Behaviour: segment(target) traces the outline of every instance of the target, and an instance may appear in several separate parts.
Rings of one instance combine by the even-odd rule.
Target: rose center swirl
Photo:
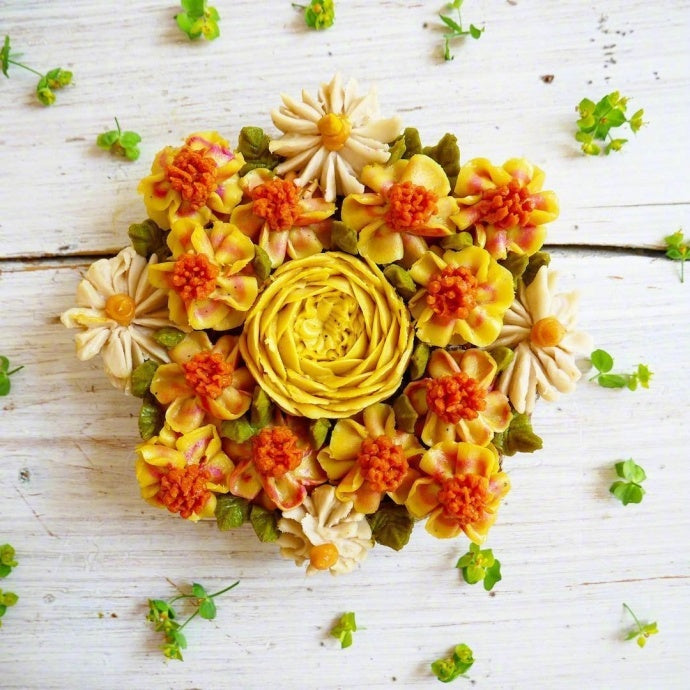
[[[282,264],[272,275],[270,281],[248,314],[240,340],[242,357],[255,380],[275,403],[287,413],[317,419],[321,417],[342,418],[355,414],[369,405],[391,396],[399,386],[412,350],[413,332],[407,308],[378,267],[361,259],[339,252],[326,252]]]

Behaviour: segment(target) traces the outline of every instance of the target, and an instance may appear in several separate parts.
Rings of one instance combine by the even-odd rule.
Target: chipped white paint
[[[577,245],[653,246],[682,224],[689,231],[686,162],[690,5],[687,0],[591,2],[467,1],[464,19],[488,27],[481,40],[455,45],[455,62],[439,63],[435,13],[443,3],[341,1],[333,30],[307,33],[287,0],[215,2],[222,16],[221,37],[213,44],[188,44],[172,23],[176,3],[123,3],[117,16],[99,0],[67,2],[2,1],[2,27],[27,63],[46,70],[59,64],[74,71],[75,81],[49,110],[33,104],[34,77],[15,68],[1,85],[2,123],[0,130],[0,311],[3,323],[0,352],[26,368],[14,376],[11,396],[1,399],[0,541],[16,545],[20,566],[0,586],[22,597],[3,619],[1,687],[8,689],[90,688],[343,688],[436,687],[427,664],[464,640],[478,659],[469,674],[478,688],[686,688],[690,565],[686,547],[690,518],[687,496],[690,414],[684,373],[690,344],[687,310],[690,285],[679,283],[676,266],[663,258],[581,249]],[[420,527],[400,554],[377,546],[359,570],[345,577],[307,577],[271,545],[258,545],[249,529],[220,534],[212,524],[192,525],[142,503],[133,473],[137,402],[111,388],[96,362],[80,363],[57,315],[69,307],[86,262],[69,255],[112,252],[124,245],[127,225],[144,217],[134,188],[156,150],[198,128],[218,128],[234,139],[244,123],[271,127],[269,114],[282,90],[294,97],[328,79],[335,70],[377,86],[383,116],[400,115],[430,142],[450,129],[459,135],[464,159],[482,154],[497,161],[524,154],[547,171],[547,185],[561,196],[561,216],[551,229],[550,242],[575,246],[552,253],[562,289],[581,288],[581,324],[625,371],[643,360],[656,373],[649,391],[609,391],[584,381],[573,395],[537,406],[534,423],[546,442],[543,452],[505,460],[514,484],[490,538],[505,573],[493,596],[464,584],[453,566],[465,543],[433,541]],[[181,586],[196,580],[217,589],[239,578],[242,584],[220,600],[217,620],[190,625],[185,663],[165,663],[157,650],[158,640],[145,621],[147,597],[172,594],[168,578]],[[572,136],[575,103],[585,95],[595,98],[616,87],[633,97],[652,122],[619,154],[596,160],[580,156]],[[642,505],[623,507],[608,494],[614,461],[633,456],[649,473]],[[111,126],[112,116],[144,137],[142,158],[133,165],[110,158],[92,144],[97,133]],[[657,619],[661,632],[642,650],[619,639],[629,622],[621,607],[624,600],[643,618]],[[350,649],[341,651],[326,631],[345,610],[354,610],[362,627]]]

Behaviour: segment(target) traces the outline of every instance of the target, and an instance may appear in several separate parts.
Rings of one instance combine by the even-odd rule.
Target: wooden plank
[[[487,28],[481,40],[454,44],[455,60],[445,64],[440,55],[442,29],[433,5],[401,0],[382,3],[354,0],[339,4],[336,24],[326,32],[309,32],[289,2],[256,3],[249,0],[215,2],[222,16],[220,40],[190,44],[173,23],[174,5],[146,0],[121,9],[115,20],[96,0],[69,3],[3,1],[3,27],[26,62],[43,70],[59,64],[74,71],[74,85],[59,93],[57,103],[47,110],[34,102],[35,77],[13,66],[2,86],[3,124],[0,134],[0,230],[4,239],[0,257],[64,256],[115,251],[124,243],[128,224],[141,220],[145,212],[135,190],[156,151],[198,129],[219,129],[234,142],[242,125],[257,124],[274,133],[268,112],[279,104],[280,91],[297,96],[303,87],[311,91],[337,71],[358,78],[364,87],[377,83],[383,114],[399,113],[407,125],[417,126],[430,144],[448,130],[458,134],[464,160],[483,155],[497,163],[514,156],[527,156],[547,171],[547,186],[560,194],[562,214],[551,230],[550,243],[658,248],[662,237],[688,221],[689,200],[685,172],[689,74],[687,46],[690,24],[688,0],[669,0],[656,4],[627,0],[594,4],[571,0],[555,3],[474,2],[464,5],[464,20]],[[632,107],[645,107],[650,124],[619,154],[595,160],[580,155],[574,138],[575,106],[584,95],[595,99],[616,88],[633,98]],[[135,164],[114,160],[95,146],[96,134],[111,127],[116,115],[124,127],[143,134],[142,157]],[[552,84],[541,81],[544,74],[554,74]]]
[[[26,368],[15,375],[0,418],[2,523],[0,540],[13,542],[21,565],[1,585],[22,597],[2,620],[3,688],[218,688],[374,688],[435,686],[427,665],[462,641],[472,646],[477,660],[469,675],[478,687],[681,689],[686,683],[690,564],[684,547],[690,522],[684,488],[690,476],[686,459],[690,410],[680,367],[690,344],[686,285],[679,283],[676,265],[666,260],[597,251],[554,251],[553,266],[561,272],[561,289],[581,289],[581,325],[593,335],[596,345],[611,350],[621,371],[645,361],[655,373],[650,390],[610,391],[584,381],[574,394],[556,403],[538,405],[533,424],[544,439],[543,452],[505,459],[513,485],[488,542],[502,561],[504,578],[492,595],[463,583],[454,566],[467,541],[436,541],[418,526],[409,545],[399,554],[378,546],[359,570],[345,577],[306,577],[269,544],[258,544],[249,528],[221,534],[212,523],[195,526],[142,503],[132,471],[137,402],[111,389],[96,364],[75,361],[71,334],[58,323],[57,314],[70,307],[83,262],[5,262],[0,265],[0,308],[6,335],[2,353]],[[190,624],[185,664],[165,663],[157,649],[158,639],[145,621],[147,597],[171,596],[176,585],[199,581],[216,590],[240,578],[240,586],[220,600],[217,620]],[[609,495],[613,462],[632,456],[648,471],[647,493],[641,505],[624,507]],[[644,619],[657,620],[661,632],[642,650],[620,638],[631,622],[622,611],[625,601]],[[361,626],[352,648],[342,651],[327,633],[337,616],[353,609]]]

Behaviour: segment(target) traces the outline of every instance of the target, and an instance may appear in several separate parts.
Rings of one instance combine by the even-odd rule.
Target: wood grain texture
[[[320,34],[307,31],[288,0],[215,0],[222,17],[220,38],[212,44],[190,44],[174,25],[175,3],[124,0],[114,9],[100,1],[0,1],[0,36],[7,32],[27,63],[46,70],[59,64],[74,71],[75,81],[48,110],[33,103],[34,77],[14,69],[0,85],[0,311],[3,320],[2,353],[26,368],[13,376],[12,393],[0,401],[0,543],[13,542],[21,565],[0,586],[21,595],[0,628],[3,690],[266,688],[296,689],[437,687],[428,664],[463,641],[474,649],[473,688],[509,689],[677,690],[687,687],[690,590],[688,483],[689,404],[684,374],[690,343],[687,284],[679,283],[677,265],[658,255],[639,255],[688,220],[687,151],[690,4],[687,0],[586,2],[467,1],[463,19],[488,28],[481,40],[455,45],[456,60],[444,64],[436,13],[442,2],[341,0],[335,27]],[[360,569],[348,576],[307,578],[271,545],[257,543],[249,528],[221,534],[212,523],[193,525],[142,503],[132,468],[138,403],[111,388],[96,361],[81,364],[57,315],[72,305],[77,282],[94,255],[111,254],[125,243],[127,226],[145,215],[134,188],[157,150],[195,130],[217,128],[233,140],[245,123],[271,128],[269,113],[281,91],[297,96],[302,86],[313,91],[336,70],[378,87],[383,114],[399,114],[431,143],[448,130],[459,135],[463,158],[527,156],[547,171],[547,186],[559,193],[562,214],[550,230],[554,266],[561,274],[562,290],[581,290],[581,326],[614,355],[621,371],[645,361],[655,373],[650,391],[611,391],[583,381],[574,395],[539,405],[533,420],[545,450],[505,460],[513,485],[488,542],[502,561],[504,577],[492,595],[463,583],[453,566],[467,544],[434,540],[419,526],[400,554],[377,546]],[[594,160],[580,155],[573,136],[576,103],[585,95],[596,98],[616,88],[633,97],[651,122],[620,154]],[[166,597],[195,580],[217,590],[239,578],[241,585],[220,600],[217,620],[191,625],[185,663],[164,663],[156,636],[145,621],[147,597]],[[647,469],[643,504],[624,507],[609,495],[613,462],[632,457]],[[112,159],[93,144],[115,117],[144,136],[141,160],[132,164]],[[624,600],[643,618],[658,621],[661,632],[642,650],[620,638],[631,622],[622,611]],[[327,633],[337,616],[354,609],[362,629],[351,648],[343,651]],[[590,245],[621,249],[589,251]]]
[[[90,688],[223,688],[230,682],[240,688],[333,688],[434,687],[427,664],[462,640],[473,646],[477,661],[470,674],[478,688],[683,688],[686,667],[687,611],[690,607],[690,566],[685,548],[690,520],[684,488],[688,482],[687,436],[690,420],[686,388],[679,386],[678,354],[690,348],[686,289],[667,260],[570,249],[552,254],[564,290],[581,287],[581,326],[591,332],[597,344],[613,351],[621,370],[645,360],[655,373],[650,390],[608,391],[584,380],[574,395],[538,407],[534,421],[546,444],[542,452],[505,459],[513,485],[489,541],[503,563],[504,578],[492,596],[464,584],[453,566],[466,543],[432,540],[419,525],[410,543],[400,554],[377,546],[359,570],[341,578],[306,577],[271,546],[258,544],[249,528],[222,534],[210,523],[196,526],[145,505],[139,498],[133,471],[137,402],[110,388],[98,365],[76,362],[70,333],[57,322],[56,314],[70,306],[82,264],[9,263],[0,275],[0,304],[10,338],[3,346],[8,357],[27,366],[16,375],[0,419],[4,456],[0,471],[3,533],[18,547],[20,566],[4,584],[22,597],[3,620],[4,688],[71,688],[83,682]],[[191,627],[185,664],[164,663],[157,650],[158,639],[145,622],[146,598],[172,594],[167,578],[182,586],[196,579],[215,589],[240,578],[241,586],[219,601],[218,619]],[[647,494],[641,505],[624,507],[608,494],[614,461],[632,456],[648,471]],[[621,611],[625,600],[643,617],[658,620],[661,631],[643,651],[619,638],[630,622]],[[362,626],[351,649],[341,651],[327,633],[337,615],[354,609]],[[16,295],[35,309],[19,309]]]
[[[59,94],[57,104],[47,109],[34,102],[35,77],[14,67],[2,84],[3,124],[0,134],[0,230],[5,240],[0,257],[113,252],[123,244],[128,225],[144,217],[143,205],[133,191],[156,151],[196,130],[216,128],[234,142],[242,126],[251,123],[277,134],[268,117],[283,91],[297,97],[303,87],[313,92],[336,71],[358,78],[364,87],[377,83],[383,114],[401,114],[406,125],[418,126],[426,142],[433,143],[447,130],[458,134],[464,160],[483,155],[497,162],[516,156],[528,157],[547,171],[547,186],[559,192],[563,212],[549,234],[551,244],[658,247],[662,237],[687,221],[690,202],[684,171],[687,154],[687,103],[690,84],[687,41],[690,30],[690,4],[685,0],[656,3],[628,0],[613,2],[467,2],[464,20],[488,27],[481,40],[455,44],[455,60],[446,64],[441,58],[442,33],[433,2],[339,2],[337,23],[328,32],[309,32],[288,0],[219,2],[222,39],[191,44],[174,24],[175,3],[125,0],[113,17],[98,0],[67,2],[26,1],[1,3],[3,29],[28,63],[45,70],[57,63],[74,71],[74,85]],[[633,98],[632,107],[644,107],[650,124],[619,154],[593,161],[580,153],[574,138],[575,106],[583,96],[597,99],[616,88]],[[94,145],[97,134],[112,127],[113,117],[143,135],[142,157],[134,164],[112,160]],[[540,79],[546,73],[555,75],[550,85]]]

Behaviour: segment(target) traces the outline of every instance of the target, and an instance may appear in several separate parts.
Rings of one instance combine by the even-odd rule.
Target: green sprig
[[[644,109],[637,110],[630,118],[626,117],[628,98],[621,97],[619,92],[615,91],[603,97],[599,102],[595,103],[587,98],[582,99],[578,105],[577,110],[580,116],[576,123],[578,128],[575,138],[581,145],[581,150],[588,155],[599,155],[602,151],[602,144],[606,144],[603,148],[603,153],[607,155],[612,151],[619,151],[628,140],[621,138],[615,138],[611,135],[610,131],[627,123],[633,133],[637,133],[642,126],[647,123],[643,121]]]
[[[5,396],[9,394],[11,387],[10,375],[11,376],[25,367],[22,365],[11,370],[9,369],[10,365],[9,359],[4,356],[0,356],[0,396]]]
[[[355,612],[345,612],[340,618],[337,624],[331,629],[330,634],[341,642],[341,648],[346,648],[352,645],[353,639],[352,633],[358,630],[355,619]]]
[[[116,129],[104,132],[98,135],[96,142],[99,147],[105,150],[109,150],[112,154],[122,156],[131,161],[137,160],[141,154],[138,145],[141,141],[141,137],[138,133],[130,131],[122,131],[120,127],[118,119],[114,118]]]
[[[674,233],[665,237],[664,241],[667,247],[666,256],[671,259],[681,261],[680,282],[684,283],[684,264],[687,259],[690,259],[690,242],[684,238],[682,228]]]
[[[461,6],[465,0],[453,0],[453,2],[448,3],[447,8],[450,10],[456,10],[457,14],[457,20],[448,15],[439,14],[439,17],[450,31],[444,34],[444,46],[443,55],[445,60],[449,61],[454,59],[454,55],[452,55],[450,45],[451,41],[468,35],[475,39],[480,38],[485,29],[477,27],[471,23],[468,29],[462,29]]]
[[[444,682],[451,682],[466,672],[473,665],[474,661],[472,650],[465,644],[460,644],[455,647],[451,656],[434,661],[431,665],[431,670],[439,681]]]
[[[9,78],[9,65],[14,65],[33,73],[39,77],[39,80],[36,87],[36,96],[39,102],[46,106],[52,105],[56,99],[54,91],[62,88],[70,84],[73,76],[72,72],[58,67],[48,71],[44,74],[28,66],[13,59],[12,54],[9,35],[5,35],[3,46],[0,50],[0,68],[5,77]]]
[[[628,611],[635,621],[635,627],[627,633],[624,639],[626,640],[636,639],[638,646],[641,648],[645,646],[648,639],[651,635],[658,634],[659,630],[656,622],[642,624],[629,606],[625,603],[623,603],[623,607]]]
[[[306,25],[311,28],[317,30],[323,30],[332,26],[335,20],[335,4],[333,0],[311,0],[308,5],[304,5],[292,3],[293,7],[304,11],[304,17]]]
[[[631,459],[615,463],[615,469],[617,476],[621,478],[610,486],[610,492],[625,505],[632,503],[640,503],[645,493],[645,489],[640,485],[646,478],[646,474],[643,468],[637,464]]]
[[[183,660],[182,650],[187,648],[187,642],[186,637],[182,632],[189,622],[198,616],[210,621],[216,617],[217,611],[214,599],[237,586],[240,582],[237,581],[231,585],[210,595],[203,586],[197,583],[193,583],[191,593],[183,593],[168,600],[148,599],[149,610],[146,619],[153,624],[155,631],[163,633],[164,642],[161,648],[165,657],[171,659]],[[193,600],[195,611],[181,624],[177,621],[177,611],[172,604],[181,600]]]
[[[213,7],[207,6],[206,0],[181,0],[181,6],[184,11],[176,15],[175,19],[179,28],[187,35],[190,40],[196,40],[202,37],[210,41],[218,37],[220,33],[217,22],[221,19],[217,10]]]
[[[472,542],[469,547],[469,551],[461,557],[456,564],[456,568],[460,569],[464,580],[469,584],[474,584],[483,581],[485,591],[490,591],[502,578],[500,570],[500,561],[495,558],[491,549],[480,550],[479,546]]]
[[[653,374],[645,364],[638,364],[636,370],[630,374],[620,374],[610,373],[613,367],[614,363],[613,357],[607,352],[601,349],[597,349],[591,353],[590,360],[593,366],[598,371],[588,380],[595,381],[601,386],[607,388],[627,388],[632,391],[636,390],[638,386],[648,389],[651,378]]]
[[[3,544],[0,548],[0,578],[6,578],[18,564],[15,558],[15,549],[9,544]]]

